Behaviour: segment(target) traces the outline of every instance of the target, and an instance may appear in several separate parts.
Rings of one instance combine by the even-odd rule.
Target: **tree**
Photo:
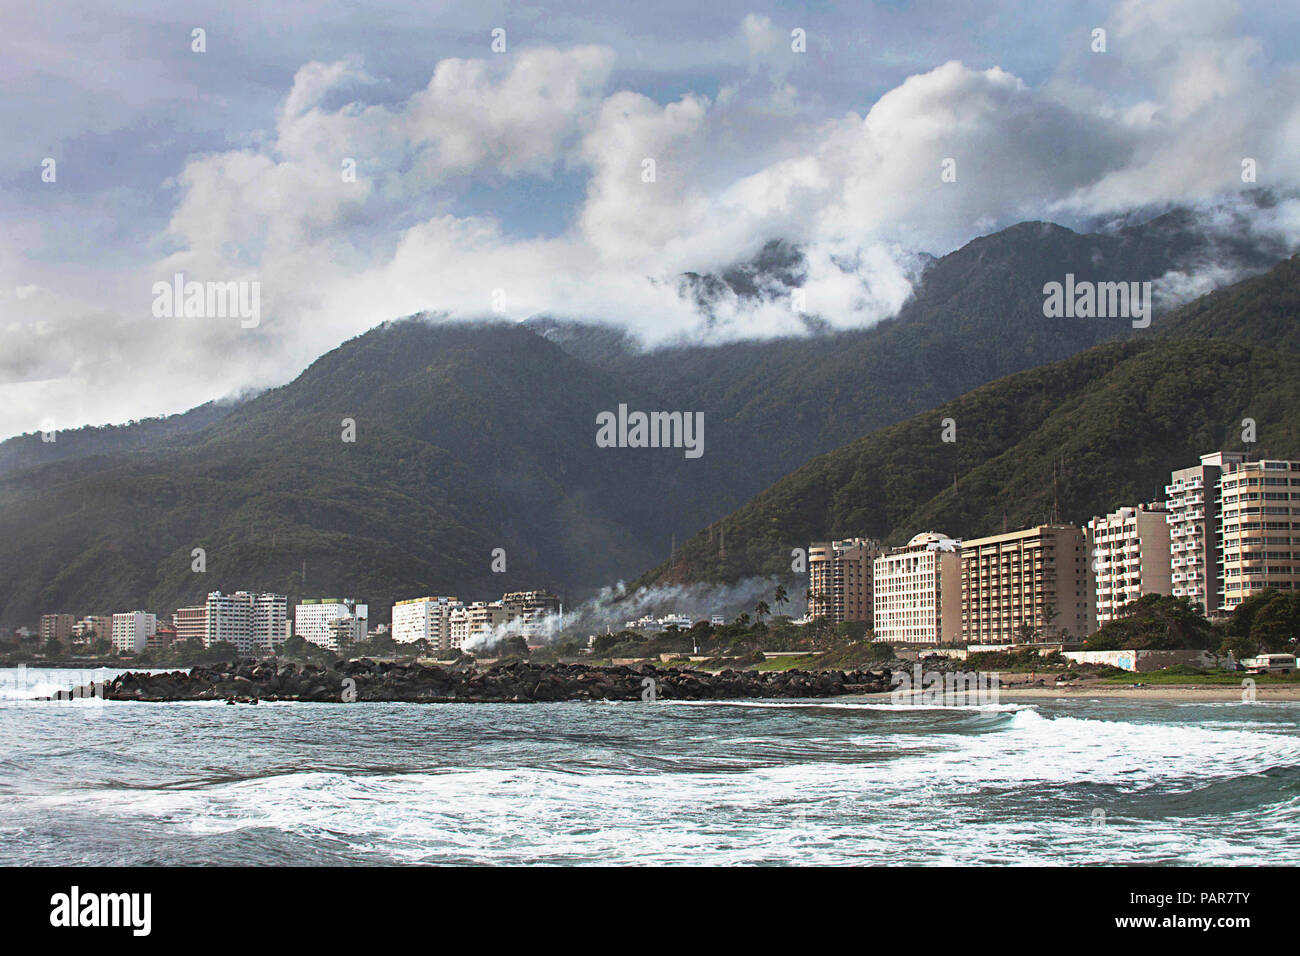
[[[764,617],[770,615],[770,608],[767,602],[760,600],[755,607],[755,616],[758,624],[762,625]]]
[[[1258,610],[1250,629],[1250,636],[1264,651],[1277,652],[1293,649],[1296,635],[1300,633],[1300,593],[1278,593]]]
[[[1253,656],[1261,651],[1272,652],[1293,650],[1296,638],[1300,633],[1300,593],[1267,589],[1242,601],[1234,610],[1225,627],[1227,635],[1220,652],[1231,652],[1236,656]]]
[[[1187,599],[1157,594],[1148,594],[1124,606],[1116,618],[1108,622],[1085,641],[1085,650],[1151,649],[1209,649],[1220,644],[1219,635],[1198,608]]]
[[[774,602],[779,609],[782,609],[788,600],[788,595],[786,589],[783,584],[778,584],[775,589],[774,596]]]
[[[529,650],[525,638],[519,635],[512,635],[501,641],[497,647],[497,656],[503,659],[509,657],[520,657],[525,658],[529,656]]]
[[[619,634],[609,634],[598,635],[592,646],[593,652],[598,654],[602,654],[618,644],[621,638]]]

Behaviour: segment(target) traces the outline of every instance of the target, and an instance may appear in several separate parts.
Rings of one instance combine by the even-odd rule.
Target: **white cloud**
[[[1241,33],[1239,13],[1197,0],[1123,0],[1110,19],[1110,60],[1064,55],[1058,73],[1035,86],[1003,67],[950,61],[908,77],[857,111],[822,111],[810,54],[791,54],[787,27],[757,14],[745,15],[723,46],[744,48],[748,72],[712,87],[652,95],[613,81],[619,60],[608,46],[518,46],[507,56],[445,57],[430,67],[429,82],[401,96],[374,63],[355,56],[301,65],[283,93],[272,127],[242,131],[231,146],[193,154],[169,181],[169,221],[140,268],[101,281],[32,262],[13,239],[0,241],[0,294],[7,378],[0,431],[30,428],[52,407],[69,420],[117,419],[181,408],[240,388],[283,383],[318,354],[379,321],[423,310],[470,317],[488,314],[495,290],[504,290],[507,316],[549,313],[622,322],[653,342],[699,331],[700,315],[677,290],[680,273],[716,271],[756,252],[770,238],[794,240],[805,248],[807,308],[836,326],[866,325],[894,313],[911,293],[917,251],[946,252],[977,234],[1026,218],[1078,218],[1167,202],[1205,202],[1240,191],[1240,159],[1258,160],[1261,186],[1292,187],[1300,171],[1300,74],[1294,64],[1271,65],[1260,39]],[[248,331],[235,322],[150,319],[148,289],[178,271],[201,280],[259,279],[263,288],[263,325]],[[803,324],[784,299],[755,304],[725,294],[714,306],[713,339],[798,332]],[[522,230],[501,209],[532,199],[564,202],[563,228]],[[1293,205],[1261,213],[1260,224],[1289,237],[1300,233]],[[1170,296],[1201,288],[1211,273],[1167,276]],[[945,159],[956,161],[956,183],[940,181]],[[356,160],[357,182],[344,182],[340,163]],[[644,181],[646,159],[654,160],[654,182]]]

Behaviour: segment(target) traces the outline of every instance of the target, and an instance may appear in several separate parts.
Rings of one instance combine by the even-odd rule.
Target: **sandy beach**
[[[1179,701],[1194,702],[1240,702],[1242,698],[1242,687],[1234,685],[1191,684],[1181,685],[1156,685],[1140,687],[1099,682],[1093,683],[1074,682],[1059,687],[1045,682],[1043,686],[1030,685],[1000,686],[999,695],[1001,699],[1017,699],[1041,697]],[[1300,686],[1288,685],[1260,685],[1255,688],[1255,700],[1259,702],[1282,701],[1300,701]]]

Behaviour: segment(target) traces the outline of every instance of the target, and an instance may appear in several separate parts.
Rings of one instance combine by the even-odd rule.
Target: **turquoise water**
[[[1145,863],[1224,864],[1294,863],[1300,817],[1300,703],[1206,704],[1051,699],[966,709],[909,707],[842,698],[834,701],[570,703],[525,705],[283,704],[36,702],[15,699],[34,687],[66,685],[67,672],[29,670],[20,689],[10,676],[0,700],[0,864],[774,863],[1011,864]]]

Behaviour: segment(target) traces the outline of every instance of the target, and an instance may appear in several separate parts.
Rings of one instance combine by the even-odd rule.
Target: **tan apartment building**
[[[1091,563],[1093,594],[1093,629],[1098,628],[1115,618],[1122,607],[1146,594],[1171,594],[1171,543],[1167,509],[1162,502],[1153,502],[1148,504],[1121,508],[1109,514],[1092,518],[1087,525],[1087,544]]]
[[[1217,484],[1218,524],[1217,582],[1219,599],[1214,609],[1228,612],[1253,594],[1271,588],[1285,591],[1300,588],[1300,560],[1295,549],[1300,549],[1300,462],[1286,460],[1238,461],[1224,462]]]
[[[451,644],[452,649],[460,649],[472,638],[489,633],[501,626],[515,619],[516,613],[501,602],[480,602],[471,603],[455,609],[450,614]]]
[[[502,596],[502,605],[516,617],[520,633],[527,640],[542,640],[555,628],[562,610],[562,605],[558,596],[542,588],[527,591],[507,592]],[[685,626],[690,627],[689,621]]]
[[[1244,453],[1215,452],[1200,456],[1200,465],[1173,471],[1170,484],[1165,487],[1171,542],[1171,591],[1174,597],[1187,597],[1205,613],[1214,613],[1222,604],[1219,591],[1219,550],[1218,483],[1225,468],[1244,462]]]
[[[92,644],[102,640],[111,642],[113,618],[109,615],[92,615],[82,618],[74,627],[73,632],[74,640],[87,644]]]
[[[875,559],[873,565],[873,632],[875,641],[902,643],[929,644],[949,643],[959,639],[961,630],[960,577],[962,543],[937,532],[926,532],[914,536],[906,546],[888,551]]]
[[[813,619],[821,617],[835,624],[852,621],[872,622],[874,613],[873,587],[874,561],[882,552],[879,542],[869,538],[856,537],[830,541],[814,542],[809,545],[808,560],[809,579],[808,594],[808,618]]]
[[[75,615],[68,613],[54,613],[41,615],[39,626],[39,632],[41,644],[45,644],[51,640],[56,640],[58,644],[66,646],[71,642],[75,620]]]
[[[963,542],[961,553],[961,637],[970,644],[1019,643],[1028,640],[1081,640],[1091,632],[1091,577],[1086,539],[1080,527],[1063,524],[1049,524]]]
[[[205,645],[207,633],[207,605],[177,608],[173,614],[172,623],[176,631],[176,641],[191,641],[200,646]]]

